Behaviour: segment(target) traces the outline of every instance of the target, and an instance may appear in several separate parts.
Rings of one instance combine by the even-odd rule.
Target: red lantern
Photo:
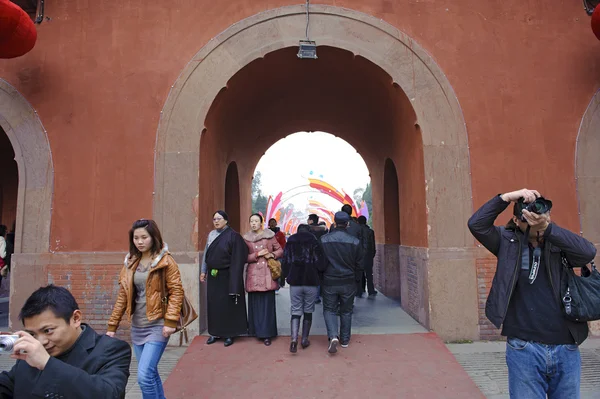
[[[596,37],[600,40],[600,5],[599,5],[595,7],[595,8],[591,18],[591,23],[592,29]]]
[[[0,58],[13,58],[21,56],[27,53],[34,47],[37,37],[37,32],[34,23],[26,12],[17,5],[7,0],[0,0]]]

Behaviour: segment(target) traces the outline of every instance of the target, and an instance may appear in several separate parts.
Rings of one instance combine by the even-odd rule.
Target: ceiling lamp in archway
[[[316,42],[310,40],[309,35],[309,26],[310,20],[309,9],[310,5],[309,0],[307,0],[305,5],[306,9],[306,40],[299,40],[299,49],[297,57],[301,59],[317,59],[316,46]]]
[[[0,57],[5,59],[18,57],[23,55],[30,51],[35,45],[37,37],[37,32],[34,24],[30,17],[22,8],[8,0],[0,0]]]

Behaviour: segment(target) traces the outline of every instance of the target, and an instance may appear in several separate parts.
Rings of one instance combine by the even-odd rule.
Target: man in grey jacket
[[[579,398],[581,359],[578,347],[588,335],[587,323],[574,322],[564,318],[560,290],[563,273],[562,255],[572,267],[581,267],[592,261],[597,253],[593,244],[576,234],[558,226],[550,218],[551,202],[541,198],[539,191],[523,189],[496,196],[483,205],[469,220],[468,227],[477,240],[497,257],[497,268],[486,304],[486,316],[498,328],[502,327],[502,335],[507,336],[506,358],[509,375],[510,398]],[[494,220],[513,202],[513,217],[505,227],[494,226]],[[536,213],[527,209],[534,201],[537,206]]]

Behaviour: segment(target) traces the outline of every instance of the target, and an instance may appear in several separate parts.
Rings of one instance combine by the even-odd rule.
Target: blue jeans
[[[137,379],[144,399],[165,399],[164,392],[160,376],[158,372],[158,364],[168,342],[148,342],[142,345],[133,345],[135,355],[138,361],[138,372]]]
[[[338,313],[340,317],[340,323],[339,338],[341,343],[349,343],[351,335],[351,328],[354,299],[356,292],[356,284],[347,284],[349,285],[329,286],[322,286],[323,306],[323,313],[329,340],[338,337]]]
[[[546,399],[546,394],[548,399],[580,399],[581,356],[577,345],[547,345],[530,341],[526,341],[509,336],[506,347],[506,359],[509,377],[509,390],[511,399]]]

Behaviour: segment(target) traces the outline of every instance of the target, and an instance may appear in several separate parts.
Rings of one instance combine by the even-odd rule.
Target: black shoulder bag
[[[561,252],[563,271],[563,276],[561,280],[561,292],[564,312],[566,317],[572,321],[583,322],[598,320],[600,319],[600,275],[593,261],[591,263],[591,270],[586,266],[581,267],[581,275],[577,275],[569,264],[564,253]]]

